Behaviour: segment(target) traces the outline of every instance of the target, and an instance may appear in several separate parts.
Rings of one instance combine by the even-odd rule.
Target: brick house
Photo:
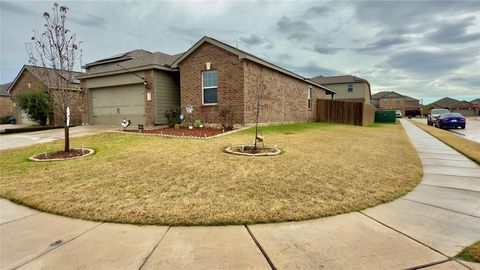
[[[444,97],[427,105],[423,106],[422,110],[424,115],[426,116],[432,109],[447,109],[451,110],[453,105],[454,105],[460,102],[461,101],[448,97]]]
[[[419,100],[405,95],[403,95],[393,91],[383,91],[372,95],[372,103],[377,109],[384,110],[401,110],[403,115],[410,115],[415,116],[420,115],[420,104]]]
[[[216,123],[221,121],[219,113],[223,108],[227,108],[233,112],[235,124],[249,124],[255,122],[255,108],[259,89],[264,89],[259,122],[266,123],[302,122],[315,120],[316,100],[325,98],[326,94],[333,95],[335,92],[321,85],[292,72],[272,64],[248,53],[209,37],[204,37],[172,63],[172,68],[178,68],[180,73],[180,92],[182,108],[193,105],[194,117],[203,119],[207,122]]]
[[[186,52],[176,55],[170,55],[159,52],[154,53],[143,50],[136,50],[93,62],[84,66],[86,73],[78,77],[85,91],[83,123],[119,125],[123,118],[131,119],[133,125],[142,124],[150,125],[165,124],[166,120],[164,114],[166,110],[180,106],[185,114],[186,106],[192,106],[194,117],[199,118],[208,123],[217,123],[221,121],[219,114],[222,109],[229,109],[233,114],[233,123],[238,124],[254,123],[255,93],[258,85],[265,85],[260,122],[267,123],[300,122],[315,120],[316,100],[335,93],[331,90],[299,75],[272,64],[252,55],[209,37],[203,37]]]
[[[365,79],[350,75],[332,76],[323,76],[319,75],[311,79],[313,81],[329,88],[335,91],[334,100],[361,102],[368,104],[371,104],[371,90],[370,83]]]
[[[5,117],[9,116],[13,116],[13,103],[11,98],[11,94],[7,91],[11,83],[8,83],[0,85],[0,117],[4,118]]]
[[[53,87],[50,82],[49,78],[64,80],[68,80],[61,76],[58,72],[53,69],[28,65],[24,65],[16,77],[7,90],[9,94],[13,96],[18,93],[24,93],[36,91],[47,91],[48,89],[52,90]],[[13,114],[17,120],[17,124],[34,124],[34,122],[17,106],[13,102]],[[71,108],[71,125],[80,125],[82,116],[81,113],[82,104],[78,104],[79,107]],[[60,113],[54,111],[48,120],[48,125],[59,126],[63,126],[64,124]],[[68,84],[72,86],[72,91],[81,91],[80,85],[80,81],[72,81]],[[73,76],[79,75],[82,73],[77,72],[73,72]]]

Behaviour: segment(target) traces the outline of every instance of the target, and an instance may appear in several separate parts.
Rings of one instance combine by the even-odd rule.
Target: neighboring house
[[[424,106],[422,111],[425,116],[433,109],[447,109],[451,110],[453,105],[454,105],[460,102],[461,101],[452,98],[446,97]]]
[[[14,115],[13,114],[13,103],[11,98],[11,94],[7,91],[11,83],[7,83],[5,84],[1,84],[0,87],[0,117],[5,117]]]
[[[124,117],[131,120],[133,125],[142,124],[150,125],[167,123],[163,112],[180,105],[184,114],[186,106],[192,106],[194,117],[210,123],[221,123],[220,111],[226,107],[233,112],[233,123],[238,124],[254,123],[255,92],[260,84],[266,87],[260,117],[261,123],[286,122],[302,122],[315,120],[316,100],[335,93],[326,87],[212,38],[204,37],[182,55],[169,55],[162,53],[153,53],[142,50],[138,50],[94,62],[86,65],[86,74],[79,77],[87,92],[88,100],[83,121],[92,124],[108,124],[119,125]]]
[[[180,90],[182,107],[193,106],[194,110],[194,116],[203,119],[207,122],[217,123],[221,121],[219,113],[223,108],[228,108],[233,111],[233,123],[238,124],[249,124],[255,122],[256,93],[260,88],[264,87],[264,97],[261,102],[260,123],[277,123],[314,121],[316,117],[316,109],[317,99],[323,99],[327,95],[332,95],[336,93],[326,87],[229,45],[208,37],[204,37],[172,63],[172,67],[178,67],[180,72]]]
[[[135,50],[84,65],[86,72],[83,76],[78,76],[85,90],[83,123],[95,124],[120,125],[124,117],[131,120],[133,125],[144,124],[149,125],[162,124],[166,123],[164,111],[180,106],[179,79],[178,70],[171,68],[171,63],[180,55],[170,55],[159,52],[154,53],[143,50]]]
[[[377,109],[386,110],[401,110],[403,115],[410,115],[415,116],[420,115],[420,104],[419,100],[405,95],[403,95],[393,91],[383,91],[372,95],[372,103]]]
[[[311,80],[319,84],[323,85],[336,92],[334,98],[335,100],[354,101],[365,102],[363,103],[371,104],[371,90],[370,83],[365,79],[350,75],[334,76],[320,76],[313,77]]]
[[[462,114],[464,116],[475,116],[475,106],[473,103],[464,100],[450,106],[450,107],[451,112],[454,112]]]
[[[476,114],[476,115],[480,115],[480,98],[476,98],[478,99],[475,99],[471,101],[469,101],[473,104]]]
[[[53,90],[55,86],[50,83],[50,78],[53,80],[67,80],[67,78],[62,77],[56,70],[48,68],[38,67],[39,66],[24,65],[8,89],[8,93],[13,96],[18,93],[25,93],[35,91],[47,91],[48,89]],[[17,121],[17,124],[35,124],[19,107],[14,105],[13,113]],[[81,112],[81,104],[76,108],[71,108],[71,125],[77,125],[81,124],[82,115]],[[65,125],[59,112],[53,112],[48,121],[48,125],[61,126]],[[71,80],[69,83],[72,87],[71,91],[81,91],[80,82]],[[83,74],[79,72],[73,72],[73,76]]]

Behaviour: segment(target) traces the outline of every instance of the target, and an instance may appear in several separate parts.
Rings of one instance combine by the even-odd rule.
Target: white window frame
[[[217,105],[218,103],[218,74],[216,70],[206,70],[201,72],[202,88],[202,105],[208,106],[212,105]],[[204,85],[204,79],[203,74],[206,72],[215,72],[217,75],[217,84],[216,86],[212,86],[206,87]],[[204,90],[207,89],[213,89],[211,88],[216,88],[217,90],[217,103],[205,103],[204,98]]]
[[[307,106],[309,111],[313,110],[312,109],[313,102],[312,101],[312,88],[310,85],[307,90]]]

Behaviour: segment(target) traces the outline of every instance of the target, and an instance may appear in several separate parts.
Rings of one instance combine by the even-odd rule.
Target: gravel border
[[[43,154],[37,154],[28,158],[29,160],[37,162],[44,162],[57,161],[61,161],[78,159],[90,156],[94,154],[96,152],[92,149],[88,148],[73,148],[75,149],[79,149],[83,150],[88,151],[88,153],[84,155],[75,157],[65,158],[47,159],[39,159],[34,157]]]

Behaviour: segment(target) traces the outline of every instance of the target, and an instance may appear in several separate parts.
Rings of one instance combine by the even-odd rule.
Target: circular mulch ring
[[[234,146],[226,147],[225,152],[232,154],[250,156],[275,156],[280,155],[282,151],[279,149],[275,147],[269,146],[257,146],[257,149],[255,150],[253,145],[236,145]]]
[[[70,149],[70,151],[66,152],[62,150],[60,151],[51,152],[39,154],[29,157],[29,160],[36,161],[59,161],[77,159],[93,155],[94,154],[94,150],[93,149],[85,148],[72,148],[74,149]]]

